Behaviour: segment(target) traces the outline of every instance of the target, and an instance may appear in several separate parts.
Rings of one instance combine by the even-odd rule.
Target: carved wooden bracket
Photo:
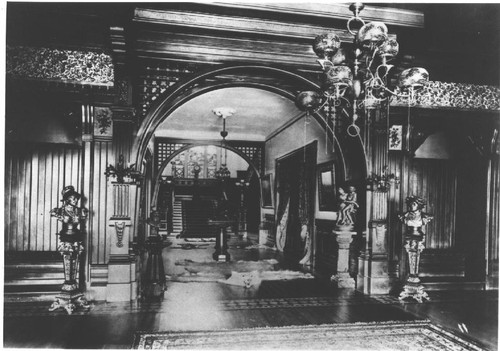
[[[123,237],[126,224],[125,222],[114,222],[115,229],[117,237],[117,241],[116,246],[120,248],[123,247]]]

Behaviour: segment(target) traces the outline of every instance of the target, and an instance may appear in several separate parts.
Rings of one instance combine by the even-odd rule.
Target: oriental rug
[[[136,332],[133,348],[138,349],[216,349],[233,350],[278,349],[301,350],[321,349],[336,350],[389,350],[432,351],[451,350],[455,351],[468,350],[485,350],[482,346],[471,340],[467,340],[458,335],[433,324],[427,320],[406,322],[381,322],[337,324],[238,329],[210,331],[178,332],[161,332],[157,333],[141,332]]]

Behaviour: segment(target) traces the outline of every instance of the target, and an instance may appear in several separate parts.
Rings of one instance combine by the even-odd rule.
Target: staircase
[[[182,207],[183,201],[191,200],[192,196],[181,196],[177,195],[174,200],[173,208],[172,213],[172,221],[173,229],[171,235],[176,236],[180,235],[182,233],[183,229],[182,217],[183,205]]]
[[[217,228],[209,225],[208,223],[209,219],[213,219],[215,217],[216,201],[208,199],[199,199],[195,200],[182,200],[182,220],[183,230],[181,233],[180,237],[187,238],[211,238],[216,236],[217,232]]]
[[[64,271],[62,258],[59,252],[37,252],[30,251],[26,252],[5,252],[4,289],[4,301],[12,302],[21,301],[49,301],[54,299],[57,293],[59,293],[64,280]]]

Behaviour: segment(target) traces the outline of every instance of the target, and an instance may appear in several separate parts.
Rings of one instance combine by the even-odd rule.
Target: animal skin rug
[[[274,271],[278,262],[276,259],[271,259],[256,261],[241,261],[219,262],[211,260],[198,262],[187,259],[182,259],[175,261],[175,265],[180,266],[184,266],[186,271],[192,274],[209,273],[217,273],[221,274],[225,277],[227,277],[234,271],[240,272],[261,271]]]
[[[314,278],[311,274],[288,270],[277,270],[276,267],[278,263],[277,259],[272,259],[256,261],[239,261],[223,262],[207,261],[197,262],[187,259],[176,260],[175,265],[180,266],[184,266],[185,272],[180,274],[170,276],[166,276],[167,280],[179,282],[217,282],[230,285],[243,286],[248,288],[254,286],[258,286],[264,280],[281,280],[304,279],[310,279]]]
[[[261,272],[257,271],[247,272],[232,272],[232,275],[228,279],[224,280],[218,280],[219,284],[220,283],[231,285],[242,286],[246,288],[256,287],[260,286],[261,282],[265,280],[282,280],[305,279],[311,279],[315,278],[309,273],[304,273],[296,271],[284,270],[279,270],[277,271],[265,271]]]

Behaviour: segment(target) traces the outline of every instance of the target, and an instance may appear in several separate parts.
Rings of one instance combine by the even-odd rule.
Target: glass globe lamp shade
[[[378,54],[383,57],[390,58],[397,56],[397,55],[399,51],[399,45],[397,41],[393,39],[389,39],[385,41],[384,41],[379,48]]]
[[[311,91],[305,91],[298,94],[296,100],[296,106],[302,111],[311,111],[317,108],[321,103],[321,97],[317,92]]]
[[[313,44],[313,49],[317,56],[322,59],[329,59],[336,53],[340,46],[340,40],[338,36],[334,33],[329,33],[322,34],[317,36]]]
[[[397,85],[402,89],[412,88],[416,88],[424,86],[429,80],[429,74],[426,69],[419,67],[415,67],[417,68],[412,68],[404,70],[399,76]]]
[[[332,66],[324,72],[324,83],[326,87],[341,86],[339,87],[352,86],[353,75],[350,68],[346,66]]]
[[[345,49],[341,48],[339,48],[336,53],[332,56],[331,61],[333,64],[334,65],[342,65],[346,63],[348,55]]]
[[[366,49],[372,49],[375,47],[379,46],[387,40],[388,36],[388,30],[386,25],[382,22],[370,22],[361,27],[357,35],[357,41]]]

